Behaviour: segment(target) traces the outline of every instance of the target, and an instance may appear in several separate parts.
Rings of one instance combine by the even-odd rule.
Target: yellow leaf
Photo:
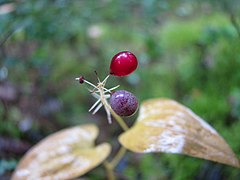
[[[86,173],[104,161],[110,153],[112,147],[107,143],[103,143],[95,147],[94,146],[94,141],[98,134],[98,128],[92,124],[77,126],[60,131],[51,135],[44,139],[27,152],[20,162],[13,175],[12,180],[23,180],[27,179],[31,180],[40,179],[72,179],[80,176]]]
[[[235,155],[229,146],[219,134],[208,124],[205,121],[195,114],[189,109],[173,100],[165,99],[152,99],[154,100],[149,100],[143,103],[141,107],[139,116],[134,126],[119,136],[120,143],[126,148],[134,152],[143,153],[159,152],[183,154],[191,156],[206,159],[240,168],[240,164],[239,160]]]

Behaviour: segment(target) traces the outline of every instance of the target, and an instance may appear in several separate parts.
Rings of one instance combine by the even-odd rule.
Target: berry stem
[[[90,82],[86,80],[83,81],[85,82],[91,86],[97,89],[97,86],[96,86]]]
[[[107,80],[110,76],[111,75],[107,75],[106,78],[101,82],[105,84]]]
[[[110,111],[112,115],[118,123],[122,128],[125,131],[127,131],[129,128],[122,118],[118,115],[113,110],[106,100],[103,87],[105,86],[99,86],[99,91],[101,99],[101,101],[104,106],[105,108],[106,106],[106,111],[108,110]]]
[[[116,88],[120,87],[120,85],[118,85],[114,87],[109,89],[110,93],[112,90],[118,89]]]
[[[89,113],[91,111],[99,104],[101,100],[99,98],[92,106],[89,110]]]
[[[109,104],[107,104],[108,107],[111,113],[120,126],[121,126],[124,131],[127,131],[129,128],[121,117],[116,114],[115,111],[114,112]]]

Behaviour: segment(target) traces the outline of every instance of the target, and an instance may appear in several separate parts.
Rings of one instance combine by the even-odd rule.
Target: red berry
[[[116,76],[126,76],[130,74],[137,68],[138,64],[138,62],[136,56],[132,53],[128,51],[124,51],[120,52],[113,57],[110,66],[110,74]]]
[[[113,110],[120,116],[128,116],[133,115],[136,111],[138,107],[138,101],[136,97],[131,93],[127,91],[123,90],[118,90],[111,95],[110,100],[110,105]]]

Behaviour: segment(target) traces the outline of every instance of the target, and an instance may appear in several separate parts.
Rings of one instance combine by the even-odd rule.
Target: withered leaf
[[[189,109],[173,100],[165,99],[153,99],[144,102],[141,107],[139,116],[134,126],[119,136],[120,143],[126,148],[131,151],[141,153],[161,152],[168,153],[177,153],[205,159],[233,166],[239,168],[240,164],[239,160],[224,139],[208,124],[205,121],[195,114]]]
[[[49,136],[44,139],[27,152],[27,154],[23,157],[15,171],[12,177],[12,180],[23,180],[27,179],[31,180],[40,179],[72,179],[80,176],[86,173],[104,161],[110,153],[112,147],[107,143],[103,143],[95,147],[94,142],[98,134],[98,127],[92,124],[85,125],[77,126],[60,131]]]

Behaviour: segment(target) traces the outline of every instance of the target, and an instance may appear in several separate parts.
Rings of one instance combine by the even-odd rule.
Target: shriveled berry
[[[81,76],[79,78],[79,83],[82,84],[83,84],[85,79],[83,78],[85,77]]]
[[[138,64],[138,62],[136,56],[132,53],[128,51],[124,51],[120,52],[113,57],[110,66],[110,74],[116,76],[126,76],[130,74],[137,68]]]
[[[111,95],[110,100],[110,105],[113,110],[120,116],[128,116],[133,115],[136,111],[138,107],[138,101],[136,97],[131,93],[125,90],[118,90]]]

